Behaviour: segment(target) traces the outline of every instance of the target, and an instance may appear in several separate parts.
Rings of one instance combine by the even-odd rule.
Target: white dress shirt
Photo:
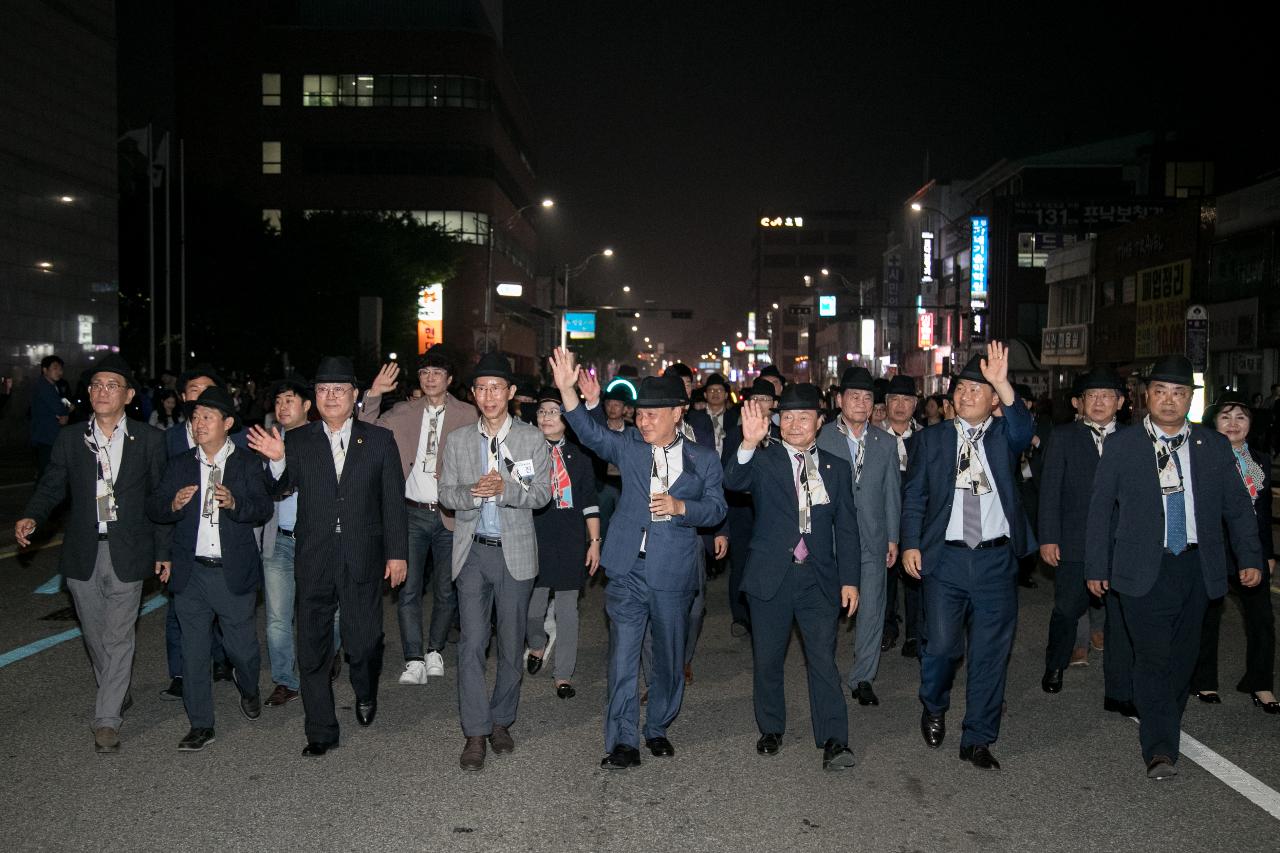
[[[228,439],[210,461],[203,449],[197,448],[196,452],[200,473],[200,487],[193,499],[201,516],[198,523],[198,532],[195,556],[221,559],[221,548],[219,528],[220,508],[214,500],[211,514],[205,515],[206,504],[211,470],[216,465],[221,471],[225,483],[226,460],[234,450],[234,444]]]
[[[996,480],[988,460],[983,440],[974,445],[982,467],[992,491],[979,496],[982,522],[982,537],[983,541],[1011,535],[1008,520],[1003,509]],[[963,510],[964,495],[962,489],[956,489],[945,537],[947,541],[964,541]],[[955,469],[958,464],[961,442],[957,436],[956,465],[953,465],[951,475],[954,480]]]

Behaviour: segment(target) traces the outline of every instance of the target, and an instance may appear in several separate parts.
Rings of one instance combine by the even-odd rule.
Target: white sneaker
[[[404,671],[399,679],[399,683],[403,685],[422,685],[427,683],[428,670],[423,661],[412,660],[407,662]]]
[[[444,665],[442,655],[437,651],[429,651],[425,657],[425,676],[440,677],[444,677]]]

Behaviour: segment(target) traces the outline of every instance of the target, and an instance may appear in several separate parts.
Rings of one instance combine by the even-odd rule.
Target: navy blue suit
[[[610,582],[606,589],[606,607],[610,620],[609,696],[606,717],[606,752],[618,745],[637,747],[639,710],[637,687],[640,651],[647,626],[652,630],[654,650],[653,671],[644,731],[646,739],[663,736],[679,710],[684,688],[683,663],[690,605],[702,580],[698,528],[719,525],[726,511],[720,462],[713,450],[685,441],[681,443],[683,473],[670,484],[670,494],[685,502],[685,514],[668,522],[651,523],[649,507],[653,450],[634,429],[618,433],[603,427],[581,404],[564,415],[583,445],[620,469],[622,481],[621,496],[606,537],[601,560]],[[642,541],[646,547],[643,560],[640,556]]]
[[[1107,440],[1096,476],[1087,527],[1086,572],[1090,580],[1107,580],[1119,597],[1122,616],[1134,648],[1133,700],[1140,714],[1140,739],[1145,762],[1158,755],[1177,761],[1181,720],[1198,651],[1202,623],[1209,600],[1226,594],[1228,572],[1262,567],[1263,557],[1252,503],[1238,473],[1228,439],[1209,428],[1194,424],[1186,441],[1191,470],[1181,472],[1195,502],[1196,546],[1175,555],[1166,550],[1164,507],[1151,437],[1138,425]],[[1224,533],[1229,537],[1236,564],[1228,565]]]
[[[1017,394],[1011,404],[1004,406],[1005,417],[993,419],[981,443],[987,460],[987,475],[996,489],[1010,534],[1007,544],[980,549],[948,543],[946,533],[956,495],[958,440],[955,423],[947,421],[926,428],[914,437],[904,492],[901,534],[903,550],[920,549],[926,629],[922,646],[920,699],[930,714],[946,712],[956,664],[965,653],[965,624],[968,620],[967,700],[961,746],[991,745],[998,737],[1009,655],[1017,619],[1016,556],[1028,553],[1036,547],[1021,505],[1016,480],[1018,456],[1033,436],[1034,422]]]
[[[860,584],[861,548],[849,465],[826,450],[818,450],[818,470],[830,502],[811,507],[811,532],[803,536],[809,554],[803,563],[794,562],[794,550],[800,540],[798,500],[793,452],[780,441],[771,441],[768,446],[756,449],[750,461],[739,463],[736,453],[725,464],[725,487],[754,494],[757,519],[751,539],[741,590],[748,597],[753,629],[754,674],[753,696],[756,721],[761,733],[785,733],[784,663],[793,623],[798,623],[804,643],[814,740],[820,748],[829,739],[845,745],[848,741],[847,712],[835,659],[836,633],[841,606],[841,587]]]

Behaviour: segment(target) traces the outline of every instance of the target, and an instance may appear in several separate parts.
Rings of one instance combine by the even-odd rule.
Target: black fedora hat
[[[668,366],[662,375],[665,376],[675,375],[681,378],[693,379],[693,371],[689,366],[681,362],[675,362]]]
[[[563,399],[562,394],[559,389],[553,386],[543,386],[537,393],[536,398],[538,403],[553,401],[559,404],[563,405]]]
[[[840,382],[840,390],[862,390],[874,392],[875,388],[874,381],[869,371],[865,367],[853,366],[843,371]]]
[[[728,383],[724,376],[718,373],[711,373],[703,382],[702,387],[704,390],[714,385],[718,385],[728,390]]]
[[[343,356],[324,356],[320,361],[316,372],[315,383],[345,383],[357,386],[357,381],[353,363],[350,358]]]
[[[129,388],[137,389],[137,384],[132,370],[127,361],[117,353],[111,353],[96,361],[83,376],[86,385],[91,382],[94,376],[99,373],[113,373],[122,377]]]
[[[758,396],[766,396],[776,401],[778,394],[774,385],[762,376],[755,379],[745,397],[750,398]]]
[[[1174,354],[1158,358],[1144,379],[1149,384],[1153,382],[1163,382],[1187,386],[1193,388],[1203,387],[1195,383],[1193,366],[1188,358],[1183,355]]]
[[[509,384],[514,384],[515,380],[510,361],[507,357],[495,352],[490,352],[482,355],[478,361],[472,373],[472,382],[482,377],[493,377],[503,379]]]
[[[1201,420],[1202,424],[1211,427],[1215,427],[1216,418],[1226,407],[1237,407],[1243,410],[1253,422],[1253,412],[1247,394],[1231,389],[1224,389],[1210,406],[1206,407]]]
[[[965,380],[977,382],[990,386],[991,384],[982,373],[981,364],[985,357],[981,354],[975,354],[969,360],[964,367],[955,377],[956,381]]]
[[[453,361],[441,344],[434,344],[416,358],[416,369],[420,371],[433,368],[445,370],[451,377],[454,372]]]
[[[902,374],[897,374],[890,381],[888,386],[885,391],[886,395],[898,395],[915,397],[917,394],[916,384],[912,377]]]
[[[636,398],[632,405],[637,408],[668,408],[689,405],[689,399],[685,391],[683,382],[678,375],[665,375],[660,377],[646,377],[641,381]]]
[[[1098,366],[1077,378],[1077,383],[1073,388],[1076,396],[1082,396],[1086,390],[1113,390],[1123,395],[1128,391],[1125,384],[1114,372],[1107,368]]]
[[[770,364],[765,367],[760,371],[759,376],[760,378],[775,377],[785,386],[786,380],[776,365]]]
[[[790,411],[805,410],[820,411],[822,407],[821,393],[817,387],[810,383],[793,383],[785,388],[780,396],[778,407],[779,411]]]
[[[238,420],[238,413],[233,399],[228,391],[216,384],[205,389],[196,400],[187,402],[188,416],[197,407],[203,407],[217,410],[225,416]]]

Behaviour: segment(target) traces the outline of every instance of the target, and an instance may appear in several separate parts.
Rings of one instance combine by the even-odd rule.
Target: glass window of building
[[[282,143],[278,141],[264,141],[262,144],[262,174],[280,174],[282,171]]]
[[[1023,268],[1041,268],[1046,265],[1048,252],[1038,245],[1037,233],[1031,232],[1019,232],[1018,237],[1018,267]]]
[[[308,74],[303,76],[303,106],[336,106],[361,107],[375,106],[394,107],[447,107],[471,109],[487,109],[490,104],[487,79],[477,77],[453,75],[353,74]]]
[[[262,81],[262,105],[267,106],[277,106],[281,105],[281,75],[277,73],[265,73],[261,75]]]
[[[262,221],[265,228],[277,234],[281,231],[281,217],[282,213],[281,209],[262,209]]]

